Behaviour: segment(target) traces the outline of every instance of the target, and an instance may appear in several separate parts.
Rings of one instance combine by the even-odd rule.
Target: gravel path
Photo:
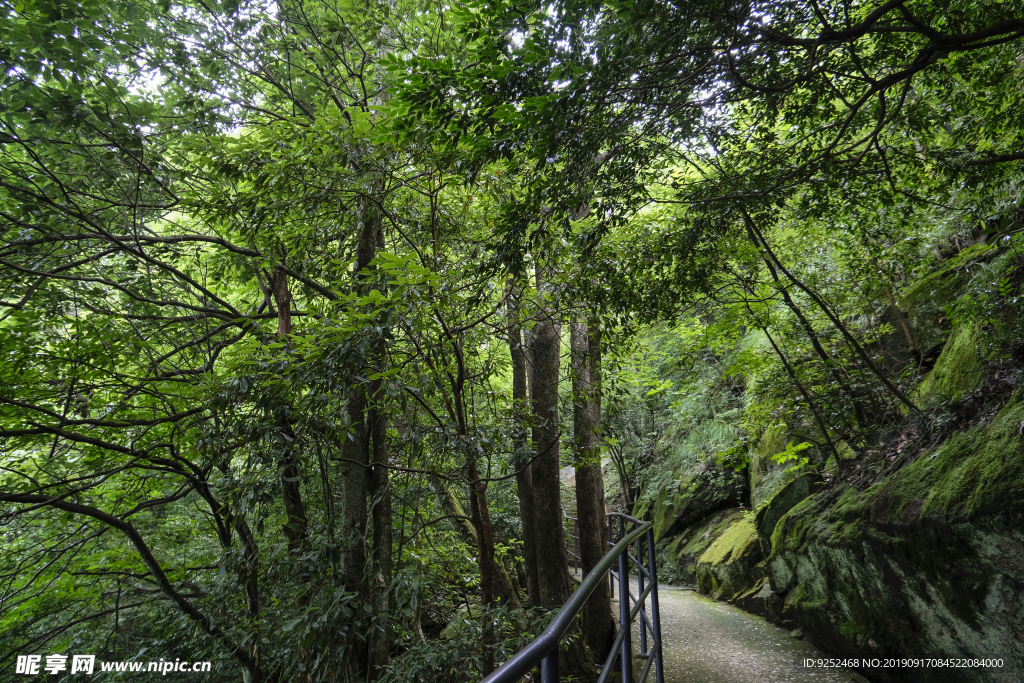
[[[666,683],[749,683],[753,682],[836,683],[866,683],[864,678],[849,670],[805,668],[802,663],[805,658],[815,659],[825,657],[821,652],[761,618],[747,613],[732,606],[705,598],[692,591],[664,586],[659,591],[659,599],[664,646]],[[634,652],[639,646],[638,630],[634,629]],[[654,670],[647,679],[654,683]],[[632,591],[636,595],[635,576]],[[637,659],[637,663],[642,667],[643,660]]]

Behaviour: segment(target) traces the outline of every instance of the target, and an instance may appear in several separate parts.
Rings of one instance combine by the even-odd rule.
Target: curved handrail
[[[628,522],[631,522],[638,525],[642,525],[646,524],[653,525],[653,522],[645,522],[636,518],[630,516],[623,513],[613,512],[609,513],[606,513],[605,517],[614,517],[623,519]]]
[[[572,621],[601,581],[605,580],[605,573],[617,562],[620,555],[627,550],[628,546],[653,527],[653,523],[641,521],[620,513],[612,513],[608,516],[617,516],[638,524],[638,527],[624,536],[615,545],[588,574],[562,607],[552,621],[537,638],[524,648],[503,663],[493,672],[482,680],[481,683],[514,683],[535,667],[538,661],[558,647],[558,643],[569,627]]]

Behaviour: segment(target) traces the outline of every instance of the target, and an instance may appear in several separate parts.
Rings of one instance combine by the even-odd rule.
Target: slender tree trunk
[[[366,402],[366,390],[361,384],[349,388],[346,406],[350,428],[341,445],[342,459],[340,463],[342,508],[340,518],[340,540],[342,545],[341,568],[347,588],[365,596],[367,591],[365,571],[367,558],[366,542],[367,532],[367,504],[368,480],[367,473],[370,466],[368,429],[365,422]]]
[[[305,545],[307,537],[307,519],[301,493],[299,463],[295,437],[290,424],[287,405],[281,405],[278,412],[278,421],[284,438],[282,463],[282,491],[286,517],[284,532],[290,552],[298,552]],[[283,268],[279,267],[273,270],[271,285],[277,311],[278,321],[277,336],[284,341],[291,334],[291,294],[288,287],[287,276]]]
[[[387,424],[386,414],[382,407],[383,395],[382,381],[378,380],[371,384],[373,401],[369,407],[368,414],[372,443],[373,465],[370,485],[373,537],[373,575],[371,579],[371,587],[373,595],[373,606],[376,620],[370,641],[368,680],[379,679],[379,667],[385,666],[389,659],[391,639],[388,619],[390,590],[392,577],[392,502],[389,488],[388,451],[386,438]]]
[[[245,553],[241,582],[245,585],[247,600],[247,616],[254,618],[259,617],[260,605],[258,587],[259,557],[259,550],[255,539],[245,519],[238,516],[234,521],[235,528],[242,541]]]
[[[530,451],[526,425],[529,408],[528,383],[528,365],[519,322],[519,306],[513,294],[510,298],[508,335],[512,367],[512,395],[516,434],[513,443],[515,453],[513,464],[516,468],[516,479],[523,532],[523,555],[527,594],[530,606],[541,605],[537,568],[537,543],[534,522],[534,494],[532,476],[532,467],[529,463]]]
[[[494,606],[494,581],[497,571],[494,550],[493,528],[488,509],[485,484],[481,482],[475,462],[469,466],[469,475],[472,481],[470,491],[471,518],[477,533],[478,558],[480,570],[481,601],[484,607],[482,644],[483,648],[483,675],[490,674],[494,670],[493,631],[492,622],[485,610]]]
[[[756,235],[753,222],[748,214],[743,212],[749,240],[761,254],[764,262],[774,282],[778,285],[785,304],[795,316],[809,339],[813,348],[825,367],[831,378],[851,400],[854,411],[854,417],[857,423],[862,426],[867,423],[867,414],[860,400],[848,383],[844,381],[837,370],[835,361],[831,358],[821,345],[816,332],[801,310],[793,300],[787,288],[782,284],[773,261],[767,255]]]
[[[367,500],[372,477],[371,432],[374,426],[371,421],[368,389],[365,383],[353,382],[348,391],[346,406],[351,431],[345,436],[342,445],[341,478],[343,483],[341,529],[343,567],[342,571],[347,589],[356,593],[361,604],[368,604],[371,598],[368,565],[367,539],[369,534]],[[372,274],[367,270],[376,254],[378,243],[381,238],[379,218],[374,210],[364,208],[356,247],[355,286],[359,293],[366,294],[372,286]],[[345,661],[350,668],[345,674],[350,678],[358,680],[366,677],[371,663],[371,649],[374,643],[355,637],[348,643],[349,655]],[[369,362],[364,359],[363,368]]]
[[[574,461],[576,477],[576,497],[580,554],[584,573],[589,573],[600,561],[607,549],[604,489],[600,450],[600,405],[599,401],[600,333],[596,325],[588,331],[588,322],[575,320],[571,323],[570,342],[572,358],[574,418]],[[614,638],[614,623],[611,616],[611,603],[608,583],[602,581],[583,609],[583,638],[598,660],[607,653]]]
[[[850,347],[866,366],[882,383],[889,391],[909,409],[917,415],[922,415],[920,409],[901,391],[894,385],[869,357],[863,348],[849,332],[839,319],[818,295],[800,280],[793,275],[781,262],[770,247],[751,219],[744,213],[748,220],[748,224],[758,239],[765,252],[788,279],[797,287],[807,294],[840,332]]]
[[[462,506],[447,483],[432,472],[429,476],[429,484],[445,514],[451,517],[452,525],[464,543],[475,548],[479,548],[479,539],[471,517],[467,516]],[[494,593],[506,604],[517,610],[523,608],[514,587],[512,579],[506,567],[500,562],[495,562],[496,582]]]
[[[560,324],[555,316],[556,306],[554,300],[545,300],[545,267],[537,268],[537,289],[540,296],[541,315],[535,327],[532,342],[534,373],[532,404],[534,414],[533,441],[537,456],[533,463],[534,521],[537,544],[537,568],[541,606],[551,610],[562,606],[570,593],[560,487],[559,420],[558,395],[561,353]],[[583,638],[572,638],[568,649],[560,654],[560,669],[584,682],[596,679]]]
[[[785,370],[806,400],[830,451],[834,454],[838,468],[842,466],[842,460],[837,448],[831,439],[826,425],[820,414],[816,401],[800,381],[783,353],[771,336],[765,325],[761,329],[783,364]]]

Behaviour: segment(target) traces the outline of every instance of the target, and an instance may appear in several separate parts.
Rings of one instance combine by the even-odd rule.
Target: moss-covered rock
[[[911,329],[918,351],[925,356],[936,352],[942,347],[951,328],[945,313],[944,306],[955,300],[967,281],[966,276],[954,268],[947,268],[932,273],[918,280],[905,290],[898,304],[901,311],[905,312],[905,319]],[[905,344],[905,335],[899,327],[898,320],[889,321],[895,329],[892,339],[901,344]]]
[[[710,545],[698,560],[696,571],[697,586],[701,592],[715,599],[726,600],[733,600],[748,592],[764,578],[763,558],[754,521],[749,516],[744,515],[725,530],[714,543]]]
[[[711,514],[728,507],[736,507],[749,498],[748,482],[745,473],[733,471],[730,467],[708,467],[684,474],[677,479],[665,482],[661,487],[649,514],[654,523],[655,536],[660,539],[680,534],[683,530]]]
[[[737,508],[729,508],[712,514],[685,528],[681,532],[659,548],[657,555],[659,559],[659,576],[660,580],[670,583],[692,586],[696,584],[697,561],[711,545],[731,526],[744,517],[744,510]]]
[[[983,383],[986,373],[988,363],[993,357],[993,349],[977,321],[972,319],[958,324],[948,338],[934,367],[921,382],[915,391],[916,397],[923,405],[928,406],[943,400],[957,400],[964,394],[972,391]]]
[[[821,474],[814,472],[807,472],[795,478],[783,487],[758,511],[754,522],[762,551],[766,557],[771,551],[771,537],[779,520],[794,507],[808,497],[823,488],[823,480]]]
[[[934,669],[927,671],[927,681],[1024,681],[1024,524],[1024,392],[1018,392],[989,425],[962,432],[880,483],[862,491],[842,485],[807,498],[782,517],[774,529],[768,568],[771,588],[770,617],[786,625],[803,627],[808,636],[828,652],[845,655],[1002,658],[1004,668]],[[875,670],[870,673],[882,681],[919,681],[921,671]]]

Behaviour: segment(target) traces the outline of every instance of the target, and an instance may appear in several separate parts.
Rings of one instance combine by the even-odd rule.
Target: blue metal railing
[[[619,586],[619,623],[616,638],[603,666],[598,683],[606,683],[618,658],[623,683],[631,683],[633,679],[632,625],[638,616],[641,646],[639,656],[647,659],[638,683],[644,683],[653,665],[657,683],[664,683],[664,678],[653,530],[653,525],[620,513],[610,513],[608,517],[609,543],[613,547],[583,580],[542,633],[522,650],[517,653],[484,679],[482,683],[515,683],[539,664],[541,668],[541,683],[557,683],[559,679],[559,642],[585,603],[608,573],[613,596],[616,580]],[[637,568],[638,595],[634,596],[629,589],[630,559]],[[615,534],[615,519],[619,520],[617,540]],[[642,563],[646,544],[647,566]],[[651,607],[649,616],[646,607],[649,598]],[[635,555],[630,553],[631,546],[635,546]],[[627,524],[636,528],[627,531]]]

